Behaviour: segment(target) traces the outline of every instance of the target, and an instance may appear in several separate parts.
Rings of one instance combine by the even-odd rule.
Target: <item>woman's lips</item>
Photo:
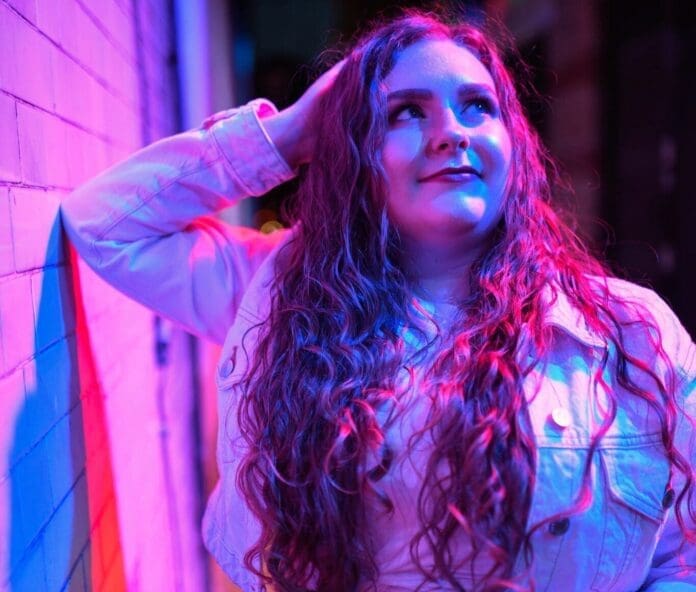
[[[459,183],[471,181],[478,178],[478,176],[472,173],[444,173],[438,175],[432,176],[425,179],[421,182],[432,182],[455,183]]]
[[[476,170],[471,167],[459,167],[455,168],[449,167],[427,176],[419,180],[421,182],[433,182],[456,183],[468,182],[469,181],[480,178],[480,176]]]

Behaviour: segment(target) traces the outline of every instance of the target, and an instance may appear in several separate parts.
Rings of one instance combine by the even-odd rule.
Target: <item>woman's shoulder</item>
[[[668,303],[653,289],[616,277],[592,277],[593,282],[605,287],[610,310],[614,314],[622,329],[626,341],[644,341],[640,336],[647,337],[650,343],[659,344],[670,359],[683,372],[692,376],[696,375],[696,348],[690,335]]]
[[[669,328],[673,325],[681,325],[676,315],[668,304],[655,290],[624,279],[613,277],[600,277],[594,276],[590,279],[597,285],[605,287],[609,305],[612,311],[617,315],[620,320],[628,322],[646,320],[654,323],[661,327]]]
[[[604,285],[608,288],[610,295],[615,298],[623,300],[627,302],[636,301],[660,308],[670,308],[654,289],[627,280],[612,276],[591,276],[590,279],[595,283]]]

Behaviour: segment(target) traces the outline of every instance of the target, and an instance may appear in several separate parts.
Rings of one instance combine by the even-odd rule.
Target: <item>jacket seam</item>
[[[216,158],[181,174],[162,187],[157,191],[143,198],[138,197],[138,203],[132,208],[125,211],[98,233],[92,241],[90,245],[95,255],[98,265],[102,265],[102,255],[96,244],[105,239],[107,235],[118,225],[166,191],[176,183],[192,175],[204,171],[222,159],[219,154]],[[160,239],[169,235],[162,234],[152,237]],[[143,238],[132,241],[139,242]]]
[[[211,136],[218,152],[218,159],[220,159],[226,164],[227,164],[230,171],[233,176],[242,187],[247,195],[253,195],[254,193],[253,189],[244,181],[225,151],[219,141],[216,134],[212,131]]]
[[[608,435],[603,437],[598,446],[598,450],[615,450],[638,449],[652,446],[661,442],[661,433],[657,432],[650,433],[623,435]],[[559,438],[558,440],[536,436],[537,449],[552,449],[587,450],[590,448],[591,440],[590,436],[578,438]]]

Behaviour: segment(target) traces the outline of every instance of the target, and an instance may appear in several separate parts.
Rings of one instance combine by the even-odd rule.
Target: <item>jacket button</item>
[[[560,407],[556,407],[551,412],[551,419],[556,426],[562,429],[564,429],[570,426],[572,422],[572,418],[570,412],[566,408]]]
[[[549,523],[548,528],[549,533],[554,536],[561,536],[567,532],[569,528],[570,524],[570,519],[566,517]]]
[[[235,368],[236,362],[237,346],[234,346],[229,357],[220,365],[219,371],[222,378],[226,378],[231,375]]]
[[[669,508],[673,505],[675,498],[675,490],[668,486],[665,491],[662,502],[662,506],[665,510]]]

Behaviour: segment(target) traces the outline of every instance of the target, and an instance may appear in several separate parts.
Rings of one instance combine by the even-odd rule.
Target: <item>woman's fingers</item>
[[[346,61],[345,58],[335,64],[312,83],[308,89],[303,94],[298,101],[298,103],[305,102],[310,104],[310,107],[331,87]]]
[[[271,139],[290,166],[294,168],[312,160],[315,144],[315,126],[313,120],[316,107],[321,97],[330,89],[344,64],[346,60],[342,60],[318,77],[295,103],[277,114],[264,119],[264,126]]]

